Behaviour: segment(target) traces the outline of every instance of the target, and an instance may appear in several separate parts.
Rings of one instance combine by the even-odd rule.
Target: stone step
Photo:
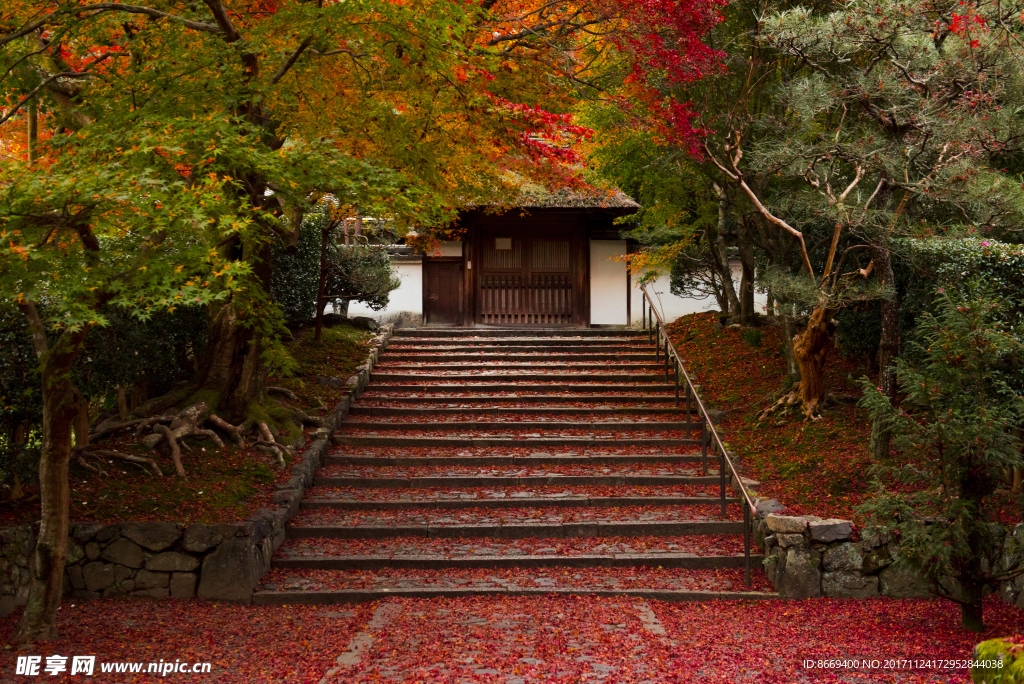
[[[698,439],[663,439],[643,437],[618,439],[610,438],[568,437],[539,437],[524,436],[506,437],[502,436],[482,437],[433,437],[411,436],[361,436],[335,435],[332,439],[332,443],[337,446],[371,446],[407,448],[414,447],[524,447],[528,448],[547,447],[610,447],[626,445],[637,446],[655,446],[667,449],[675,447],[699,445]]]
[[[474,476],[374,477],[318,476],[313,480],[316,487],[352,487],[397,489],[404,488],[447,487],[502,487],[613,486],[656,486],[707,485],[720,484],[718,473],[706,475],[562,475],[540,476],[492,476],[480,475]]]
[[[402,328],[394,330],[394,338],[415,338],[478,337],[504,338],[511,337],[583,337],[648,338],[648,333],[644,331],[624,329],[589,328],[434,328]]]
[[[670,602],[727,600],[738,601],[763,600],[779,600],[778,594],[768,592],[659,590],[649,589],[602,590],[585,587],[577,589],[489,589],[438,589],[426,588],[404,589],[316,591],[312,590],[297,591],[258,591],[253,594],[252,605],[341,605],[362,603],[397,597],[430,599],[434,598],[495,597],[566,596],[629,597]]]
[[[441,347],[492,346],[519,347],[541,346],[560,347],[576,347],[585,348],[597,346],[633,347],[654,349],[647,337],[639,336],[622,337],[603,335],[605,336],[582,336],[578,337],[566,336],[499,336],[477,337],[466,336],[458,337],[422,337],[418,338],[404,337],[393,338],[391,344],[396,347],[420,346],[425,348]]]
[[[355,501],[324,497],[306,497],[301,504],[302,510],[319,510],[323,509],[344,510],[407,510],[432,508],[448,510],[454,510],[474,508],[493,509],[524,507],[529,508],[556,508],[575,507],[612,508],[630,506],[668,506],[720,505],[720,499],[710,496],[641,496],[597,497],[581,495],[571,495],[564,498],[543,497],[495,498],[432,500],[401,499],[386,501]],[[736,504],[740,500],[727,497],[726,504]]]
[[[468,381],[479,382],[509,380],[520,382],[537,381],[547,383],[656,383],[670,381],[665,373],[650,373],[646,372],[628,373],[588,373],[524,372],[516,370],[491,370],[465,373],[449,372],[398,373],[388,371],[372,372],[370,378],[371,383],[387,383],[424,382],[450,383],[454,381]]]
[[[502,383],[486,382],[454,384],[383,384],[374,382],[367,386],[366,391],[395,393],[400,392],[432,393],[455,392],[527,392],[531,391],[548,393],[553,392],[571,393],[600,392],[674,392],[676,385],[668,383],[598,384],[554,384],[538,383],[526,384],[510,382]]]
[[[671,407],[625,406],[609,407],[599,406],[583,408],[575,407],[419,407],[387,406],[369,406],[362,404],[350,406],[349,415],[356,416],[382,417],[403,416],[440,416],[464,414],[469,415],[529,416],[534,415],[572,415],[585,413],[597,416],[642,415],[679,415],[685,412],[685,408]]]
[[[490,372],[547,371],[599,370],[606,371],[650,371],[663,374],[663,364],[651,362],[623,363],[613,363],[590,361],[553,363],[535,362],[499,362],[495,360],[474,363],[466,362],[454,362],[444,359],[414,363],[409,361],[392,361],[382,357],[381,362],[374,367],[381,372],[409,372],[418,373],[438,370],[449,371],[478,371],[482,370]]]
[[[348,526],[340,525],[290,523],[287,528],[287,537],[294,540],[307,539],[375,539],[407,537],[463,539],[468,538],[492,538],[501,539],[646,536],[650,537],[704,535],[730,535],[743,534],[743,521],[704,521],[610,522],[594,522],[456,525],[407,525],[393,524]]]
[[[437,405],[458,405],[472,403],[499,404],[527,404],[603,403],[617,405],[656,404],[661,405],[675,402],[674,395],[623,394],[619,395],[582,395],[578,396],[543,394],[528,394],[449,396],[414,397],[388,394],[374,396],[380,389],[369,389],[360,398],[361,403],[391,403]],[[681,398],[680,402],[685,411],[685,398]],[[674,411],[680,409],[673,406]]]
[[[643,354],[654,355],[654,348],[646,345],[622,344],[613,344],[597,341],[588,345],[568,340],[565,344],[540,343],[536,340],[525,340],[520,343],[513,341],[504,341],[491,344],[470,343],[464,344],[453,344],[449,343],[427,344],[419,341],[414,344],[393,344],[388,346],[388,354],[419,354],[431,352],[444,354],[453,353],[465,354],[474,352],[487,353],[524,353],[545,354],[549,353],[566,354],[574,353],[635,354]]]
[[[411,570],[424,570],[530,568],[612,568],[635,567],[707,570],[716,569],[745,568],[745,555],[715,555],[699,556],[692,553],[638,553],[634,554],[557,555],[553,554],[521,555],[493,555],[475,554],[463,557],[449,557],[436,555],[355,555],[275,558],[271,567],[278,569],[356,570],[375,570],[388,568]],[[751,554],[751,568],[760,568],[764,557],[760,554]]]
[[[343,423],[340,429],[346,436],[350,430],[397,431],[429,431],[458,432],[478,431],[537,430],[588,430],[613,432],[626,431],[687,431],[700,429],[701,424],[696,422],[668,421],[587,421],[583,420],[569,421],[518,421],[514,420],[494,421],[401,422],[395,421],[370,421],[348,420]]]
[[[353,455],[334,453],[327,456],[325,461],[326,465],[357,465],[411,467],[446,465],[532,467],[544,465],[613,465],[702,463],[701,454],[670,454],[664,453],[642,454],[607,454],[596,452],[577,454],[539,453],[524,455],[511,455],[459,456],[396,456],[389,452],[383,455]],[[718,461],[709,455],[709,472],[717,473],[717,467],[711,467]]]
[[[482,352],[472,353],[435,351],[430,353],[421,353],[401,351],[394,348],[391,348],[379,357],[380,362],[474,362],[499,361],[529,363],[537,361],[567,363],[581,363],[599,361],[614,361],[644,364],[663,365],[663,360],[659,361],[654,352],[630,353],[577,353],[573,354],[557,353],[492,353]]]

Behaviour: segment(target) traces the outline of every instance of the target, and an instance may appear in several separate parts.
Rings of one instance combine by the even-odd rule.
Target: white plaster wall
[[[463,243],[460,241],[440,241],[438,249],[439,253],[434,256],[447,257],[461,257],[463,254],[462,247]]]
[[[682,298],[671,294],[669,276],[665,274],[657,279],[648,286],[648,290],[655,302],[659,307],[659,312],[667,322],[673,321],[681,316],[705,311],[718,310],[718,304],[714,297],[710,296],[702,299]],[[642,322],[643,310],[643,295],[634,280],[631,290],[631,316],[632,322]],[[765,293],[755,291],[755,309],[759,312],[764,312],[767,301]],[[738,291],[741,278],[741,266],[736,262],[732,262],[731,267],[734,284]]]
[[[590,323],[597,325],[627,325],[627,281],[626,264],[622,261],[615,261],[616,257],[624,256],[627,252],[626,240],[590,240]]]
[[[370,316],[379,319],[398,312],[410,312],[421,315],[423,311],[423,267],[421,261],[412,262],[392,261],[392,267],[401,280],[401,286],[390,293],[389,304],[385,310],[379,311],[373,311],[362,302],[351,302],[349,309],[349,316],[357,315]]]

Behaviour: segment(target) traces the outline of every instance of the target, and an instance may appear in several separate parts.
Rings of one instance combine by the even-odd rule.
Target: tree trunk
[[[323,314],[326,305],[327,257],[329,241],[332,230],[330,225],[327,229],[322,230],[320,264],[316,305],[316,311],[315,332],[314,341],[319,342],[321,337]]]
[[[801,377],[800,368],[797,362],[794,350],[794,338],[796,334],[794,322],[792,314],[793,306],[791,303],[780,300],[777,305],[779,312],[779,319],[781,320],[783,332],[783,346],[788,378],[793,383],[800,381]]]
[[[899,303],[895,289],[895,277],[892,269],[890,253],[886,245],[874,248],[872,257],[875,264],[875,270],[882,284],[893,289],[892,296],[881,300],[881,336],[878,356],[879,368],[879,386],[883,395],[894,401],[896,396],[897,388],[895,360],[899,351]],[[881,429],[879,420],[875,420],[872,426],[871,443],[875,462],[885,461],[890,454],[891,432]]]
[[[53,346],[40,356],[43,409],[43,444],[39,468],[41,509],[40,530],[31,568],[32,581],[25,611],[13,637],[15,642],[42,642],[56,638],[56,617],[62,596],[64,569],[68,543],[70,494],[68,476],[72,445],[73,426],[79,413],[78,399],[80,395],[71,381],[71,368],[84,343],[86,332],[84,328],[78,332],[62,334]]]
[[[233,304],[228,303],[215,310],[211,309],[212,318],[206,347],[193,386],[197,389],[214,391],[218,397],[216,405],[210,409],[222,416],[244,417],[251,402],[261,403],[266,395],[267,370],[261,355],[263,346],[252,330],[239,324]]]
[[[742,271],[739,296],[739,322],[745,325],[751,325],[755,323],[756,319],[754,289],[755,267],[754,252],[750,232],[745,225],[745,222],[741,222],[738,245]]]
[[[836,310],[818,305],[813,311],[804,331],[795,337],[793,341],[795,358],[799,367],[801,378],[800,395],[803,412],[809,420],[817,417],[820,405],[825,395],[824,368],[826,358],[832,343],[834,328],[832,320]]]
[[[723,189],[715,183],[714,188],[718,196],[718,220],[714,235],[708,235],[710,254],[716,270],[721,278],[723,290],[729,305],[729,311],[723,310],[723,314],[740,315],[741,311],[740,303],[735,290],[724,237],[728,225],[727,202],[727,197]]]

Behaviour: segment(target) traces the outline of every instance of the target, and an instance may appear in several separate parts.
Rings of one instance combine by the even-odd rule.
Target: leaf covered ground
[[[830,600],[741,602],[667,603],[636,598],[478,597],[440,600],[395,599],[356,606],[242,606],[184,601],[106,600],[80,604],[65,603],[59,614],[60,638],[54,642],[0,651],[0,682],[33,681],[14,674],[17,655],[90,655],[97,655],[97,663],[174,661],[211,662],[210,675],[172,674],[166,680],[179,683],[242,683],[318,684],[326,674],[328,684],[482,682],[487,684],[677,682],[792,684],[806,682],[969,682],[967,670],[941,667],[937,661],[968,659],[975,644],[984,639],[1021,632],[1021,613],[992,597],[986,604],[988,630],[982,635],[958,630],[958,607],[946,601],[876,599],[867,601]],[[878,661],[878,667],[804,667],[805,660]],[[157,682],[155,675],[97,674],[94,682]],[[0,620],[0,639],[7,642],[18,614]],[[86,678],[42,675],[41,680],[75,682]],[[891,660],[920,661],[895,667],[884,665]]]
[[[276,483],[288,480],[290,469],[280,470],[274,457],[251,448],[237,449],[225,436],[226,448],[220,449],[208,440],[190,439],[181,453],[188,479],[177,478],[168,451],[146,449],[127,434],[97,446],[155,460],[164,474],[162,478],[146,473],[134,465],[108,459],[100,465],[108,475],[94,474],[72,462],[70,479],[71,489],[70,518],[72,522],[167,521],[183,523],[202,522],[227,522],[248,517],[257,510],[271,505]],[[298,329],[289,348],[298,365],[294,375],[284,378],[271,378],[268,384],[284,386],[294,391],[299,400],[287,402],[315,416],[325,416],[344,395],[344,381],[366,358],[370,333],[344,324],[324,329],[321,343],[313,342],[313,328]],[[28,523],[39,519],[39,500],[34,486],[26,486],[24,499],[0,503],[0,525]],[[317,378],[341,377],[341,386],[319,383]]]
[[[786,375],[780,327],[763,327],[760,347],[753,347],[744,340],[740,330],[715,329],[716,313],[702,313],[681,317],[668,327],[674,343],[695,382],[702,385],[702,397],[729,414],[718,428],[729,449],[740,455],[746,475],[761,482],[760,496],[781,500],[792,513],[856,519],[855,510],[870,494],[868,443],[871,429],[866,411],[855,405],[860,392],[856,380],[869,372],[832,349],[827,361],[826,388],[842,400],[829,404],[819,421],[809,423],[798,418],[774,419],[758,424],[758,416],[782,386]]]

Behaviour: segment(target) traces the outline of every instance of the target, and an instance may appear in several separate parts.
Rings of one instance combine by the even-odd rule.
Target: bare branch
[[[271,84],[277,84],[286,74],[313,40],[313,36],[311,35],[304,39],[284,64],[280,67],[271,80]]]
[[[167,19],[191,29],[212,33],[222,33],[221,29],[217,26],[200,22],[196,22],[148,7],[122,4],[118,3],[97,3],[97,4],[73,7],[73,11],[77,13],[86,12],[119,11],[128,13],[145,15],[155,19]]]
[[[0,126],[11,118],[26,104],[30,101],[44,88],[54,81],[61,78],[83,78],[93,75],[87,71],[80,72],[62,72],[51,75],[31,91],[23,98],[4,116],[0,120]],[[109,53],[92,61],[87,67],[91,67],[108,58],[110,55]]]

